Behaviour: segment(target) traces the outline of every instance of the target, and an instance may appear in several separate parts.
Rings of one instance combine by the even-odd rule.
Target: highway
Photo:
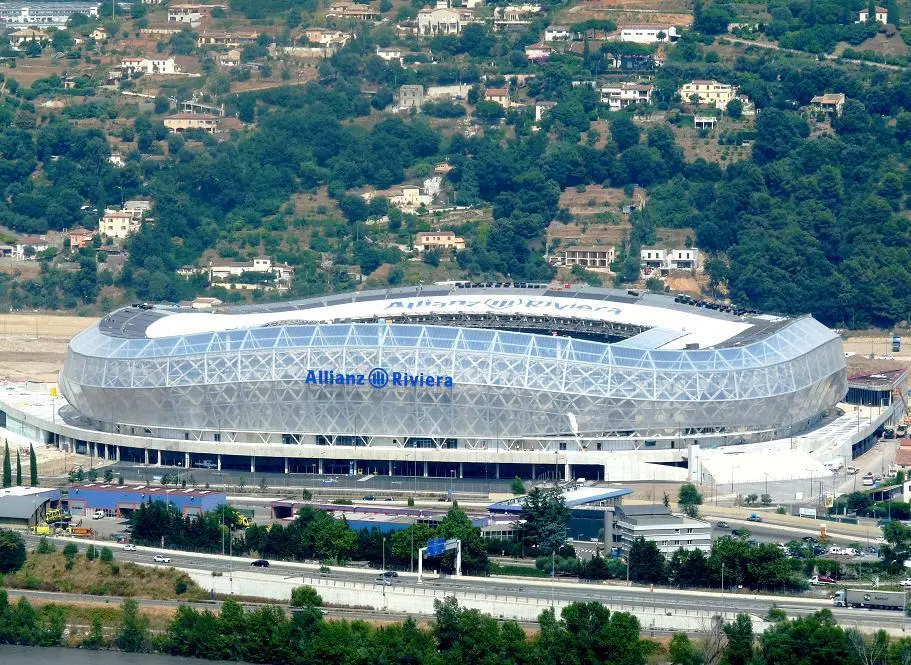
[[[598,601],[624,610],[638,608],[648,611],[669,612],[676,610],[732,612],[744,612],[763,617],[773,605],[782,609],[791,617],[807,615],[825,607],[829,607],[842,625],[871,624],[894,629],[902,629],[906,619],[900,612],[835,608],[825,595],[829,590],[812,592],[815,596],[780,596],[753,594],[740,591],[695,591],[635,586],[625,586],[624,582],[593,583],[496,577],[495,578],[467,577],[426,577],[422,585],[426,588],[457,592],[476,592],[516,597],[517,602],[526,597],[557,602]],[[140,547],[138,552],[125,552],[117,545],[106,544],[114,551],[116,560],[153,565],[152,557],[159,552],[171,558],[170,566],[229,574],[233,571],[252,571],[249,558],[189,553]],[[254,569],[258,573],[280,577],[292,584],[298,579],[302,584],[304,577],[372,583],[378,571],[352,568],[331,568],[329,573],[320,575],[318,564],[277,562],[266,569]],[[416,574],[401,573],[395,584],[415,587],[418,583]],[[33,548],[39,538],[29,535],[29,542]],[[63,542],[71,539],[54,539]]]

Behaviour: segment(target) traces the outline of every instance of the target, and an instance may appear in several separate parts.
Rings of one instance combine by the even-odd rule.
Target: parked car
[[[159,554],[153,557],[153,561],[157,563],[169,563],[171,562],[170,558]]]
[[[133,544],[125,544],[123,547],[123,551],[133,552],[137,552],[137,547]]]
[[[874,485],[874,481],[873,477],[864,477],[862,480],[862,485],[865,486],[872,486]]]
[[[911,587],[911,578],[907,578],[899,582],[899,585],[903,587]]]
[[[103,519],[105,517],[105,513],[104,510],[95,510],[92,515],[92,519],[95,520]]]
[[[383,575],[379,575],[374,579],[375,583],[386,586],[391,586],[393,583],[391,579]]]
[[[250,565],[254,567],[263,568],[268,568],[270,565],[269,561],[264,559],[260,559],[252,562]]]
[[[808,580],[809,584],[814,586],[829,585],[833,585],[837,583],[832,577],[817,575],[815,575]]]
[[[835,556],[839,556],[845,554],[841,547],[836,546],[832,546],[828,548],[827,554]]]
[[[716,527],[719,528],[725,529],[729,528],[729,524],[725,521],[719,521],[716,523]]]

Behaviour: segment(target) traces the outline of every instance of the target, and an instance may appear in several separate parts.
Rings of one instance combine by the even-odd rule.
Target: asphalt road
[[[828,606],[842,625],[852,625],[858,622],[892,628],[904,627],[905,618],[902,613],[876,610],[861,610],[833,607],[829,598],[824,596],[829,590],[815,591],[817,595],[800,597],[761,595],[731,591],[725,592],[686,591],[671,589],[657,589],[613,584],[506,578],[444,577],[439,579],[425,578],[423,587],[445,591],[477,592],[515,597],[518,603],[523,597],[557,601],[596,601],[616,606],[634,607],[656,611],[691,610],[738,611],[764,616],[773,605],[782,609],[790,616],[803,616]],[[250,559],[226,557],[142,548],[137,552],[125,552],[117,546],[112,546],[117,560],[153,565],[152,557],[157,553],[165,553],[171,560],[169,566],[227,573],[240,570],[251,571]],[[268,568],[254,571],[292,581],[307,576],[372,584],[377,571],[350,568],[331,568],[328,574],[320,576],[316,566],[276,562]],[[396,584],[417,586],[416,575],[401,572]],[[31,546],[39,541],[36,536],[28,536]]]

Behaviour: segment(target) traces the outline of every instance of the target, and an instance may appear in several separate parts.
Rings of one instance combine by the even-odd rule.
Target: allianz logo
[[[454,384],[453,377],[449,375],[436,375],[420,372],[416,374],[402,371],[389,371],[384,368],[377,367],[372,369],[367,373],[359,373],[341,372],[331,369],[308,369],[305,379],[305,385],[338,386],[352,387],[367,386],[375,389],[394,388],[435,388],[452,389]]]

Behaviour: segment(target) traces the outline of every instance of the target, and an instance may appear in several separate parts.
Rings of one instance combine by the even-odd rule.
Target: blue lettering
[[[448,388],[452,388],[453,386],[453,380],[451,376],[446,376],[445,379],[444,383],[444,387]]]
[[[392,372],[391,377],[392,375],[392,386],[403,386],[402,377],[402,372]]]
[[[345,384],[348,385],[357,385],[357,379],[356,375],[352,374],[346,374],[345,377]]]
[[[358,374],[356,377],[357,380],[355,384],[360,386],[364,385],[365,377],[363,374]]]
[[[432,376],[428,376],[426,379],[426,385],[429,387],[434,387],[435,383],[435,378]]]
[[[305,381],[305,384],[316,384],[317,382],[316,376],[314,370],[308,370]]]

